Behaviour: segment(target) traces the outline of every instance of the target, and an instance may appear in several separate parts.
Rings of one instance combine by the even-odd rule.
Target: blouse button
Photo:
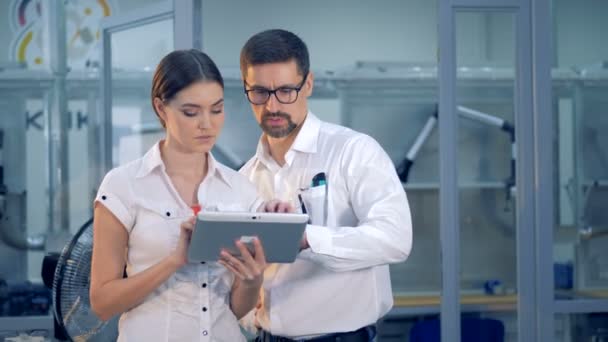
[[[205,308],[204,306],[202,309],[203,312],[206,312],[207,310],[206,306]]]
[[[106,200],[108,198],[104,195],[101,196],[102,200]]]
[[[171,216],[171,213],[170,212],[166,212],[166,216],[169,217]]]
[[[205,336],[209,335],[208,334],[207,330],[203,330],[202,334]]]
[[[202,288],[206,288],[207,286],[206,282],[205,284],[204,282],[202,285]]]

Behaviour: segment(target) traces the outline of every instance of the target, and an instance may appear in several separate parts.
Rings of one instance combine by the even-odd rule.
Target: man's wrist
[[[304,232],[300,245],[300,250],[304,250],[310,248],[310,245],[309,245],[306,232]]]

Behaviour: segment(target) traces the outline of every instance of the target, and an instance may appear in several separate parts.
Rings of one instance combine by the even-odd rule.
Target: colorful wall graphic
[[[48,2],[43,0],[12,0],[8,15],[14,37],[9,50],[11,60],[23,63],[30,69],[40,69],[48,68],[49,42],[48,30],[45,29],[48,18]],[[66,20],[68,66],[72,69],[84,69],[97,64],[99,60],[100,22],[102,18],[111,15],[112,11],[111,0],[68,0],[66,4],[65,12]]]

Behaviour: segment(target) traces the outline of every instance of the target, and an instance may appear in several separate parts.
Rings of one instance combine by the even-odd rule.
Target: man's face
[[[300,126],[305,119],[308,111],[307,104],[307,99],[312,93],[313,76],[311,72],[306,76],[298,73],[296,62],[293,60],[286,62],[256,65],[247,67],[244,87],[249,93],[249,98],[253,99],[257,96],[262,97],[267,90],[277,91],[269,97],[265,103],[257,104],[251,104],[256,119],[261,128],[271,138],[284,138],[290,136],[296,128]],[[295,99],[294,103],[286,103]]]

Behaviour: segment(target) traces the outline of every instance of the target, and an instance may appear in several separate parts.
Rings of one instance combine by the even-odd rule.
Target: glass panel
[[[1,331],[0,337],[25,338],[21,333],[52,337],[52,331],[43,331],[54,325],[50,314],[50,293],[41,283],[41,266],[45,252],[60,252],[71,235],[91,216],[92,194],[100,179],[92,176],[90,170],[98,168],[89,151],[97,144],[94,127],[91,123],[98,105],[99,91],[100,22],[103,18],[168,0],[84,0],[80,1],[0,1],[0,45],[6,47],[0,55],[0,158],[3,175],[0,179],[0,261],[0,287],[5,296],[0,299],[0,324],[5,328],[14,322],[28,331]],[[66,22],[66,47],[52,46],[49,27],[50,8],[53,4],[64,5],[65,16],[57,19]],[[50,199],[67,198],[67,206],[52,214],[67,217],[67,225],[55,228],[54,232],[49,232]],[[49,57],[58,49],[66,48],[67,76],[52,73]],[[59,169],[59,160],[49,158],[49,145],[55,144],[61,134],[67,136],[67,148],[61,152],[65,157],[60,161],[67,167]],[[27,243],[27,237],[47,237],[44,251],[22,249]],[[62,189],[49,187],[51,170],[55,176],[67,175],[67,181]],[[67,110],[61,114],[51,110],[52,100],[64,97],[67,102]],[[48,133],[48,118],[66,118],[66,125]],[[43,239],[28,240],[34,246]],[[65,83],[54,81],[65,76]],[[25,319],[25,315],[38,317]]]
[[[160,59],[173,50],[173,19],[168,19],[111,34],[112,62],[112,146],[113,166],[122,165],[141,156],[158,140],[164,136],[164,131],[157,118],[151,104],[150,93],[153,73]]]
[[[457,12],[455,18],[457,31],[456,50],[457,54],[456,113],[458,120],[458,181],[460,208],[461,302],[463,312],[479,312],[479,316],[462,322],[462,333],[466,334],[469,329],[486,332],[490,334],[500,333],[504,327],[506,336],[517,337],[516,288],[516,241],[514,176],[513,133],[514,117],[514,70],[515,66],[514,15],[509,12]],[[498,335],[487,335],[482,340],[498,340]],[[499,314],[492,311],[507,310]]]
[[[556,58],[552,71],[554,116],[556,124],[556,179],[555,183],[556,225],[554,233],[554,280],[556,299],[592,298],[608,298],[608,212],[605,207],[608,200],[608,133],[608,116],[605,111],[608,105],[606,94],[608,90],[608,51],[601,31],[608,29],[608,3],[600,1],[553,1],[555,54]]]
[[[580,341],[599,342],[608,342],[608,313],[590,313],[588,314],[561,314],[555,315],[555,337],[554,342],[576,342]]]

